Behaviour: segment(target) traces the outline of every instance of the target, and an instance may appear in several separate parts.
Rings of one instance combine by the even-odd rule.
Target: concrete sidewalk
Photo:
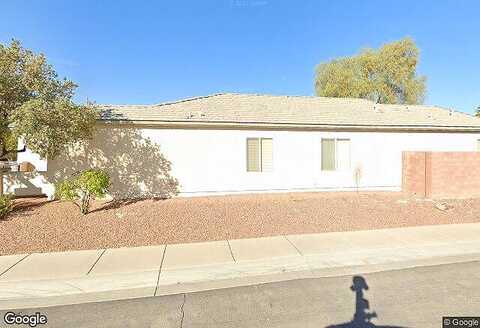
[[[0,257],[0,309],[44,306],[171,294],[303,278],[310,278],[379,271],[417,266],[480,260],[480,223],[468,224],[427,226],[364,231],[280,236],[261,238],[127,248],[64,252],[60,253],[40,253],[5,256]]]

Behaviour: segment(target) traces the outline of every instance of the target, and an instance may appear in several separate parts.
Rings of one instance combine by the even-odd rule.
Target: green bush
[[[12,195],[7,194],[5,195],[0,195],[0,220],[3,219],[5,219],[7,216],[13,209],[14,204]]]
[[[91,200],[95,198],[100,198],[105,197],[108,191],[108,187],[110,186],[110,179],[108,174],[101,170],[90,169],[79,173],[64,181],[56,185],[56,198],[70,201],[76,204],[79,208],[82,214],[86,214],[89,212]]]

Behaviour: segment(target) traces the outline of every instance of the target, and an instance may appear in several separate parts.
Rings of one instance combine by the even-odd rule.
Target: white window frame
[[[351,138],[333,137],[323,137],[325,138],[321,138],[320,144],[321,148],[320,153],[320,168],[322,172],[343,172],[351,170]],[[323,148],[322,150],[323,144],[323,140],[334,140],[335,150],[334,156],[335,160],[335,167],[333,170],[323,169]],[[341,169],[339,169],[339,162],[337,154],[338,154],[338,142],[339,140],[344,141],[348,141],[349,148],[348,151],[348,155],[349,160],[347,168]]]
[[[247,137],[246,140],[246,172],[249,173],[259,173],[272,172],[273,170],[273,154],[274,150],[273,143],[273,138],[271,137]],[[259,170],[258,171],[254,170],[249,170],[249,166],[248,165],[249,161],[248,152],[248,140],[250,139],[254,139],[258,140],[259,145],[258,150],[259,151],[258,158],[258,166]],[[272,166],[271,170],[265,170],[263,166],[263,148],[262,150],[263,145],[262,140],[266,140],[264,139],[271,140],[272,144]]]

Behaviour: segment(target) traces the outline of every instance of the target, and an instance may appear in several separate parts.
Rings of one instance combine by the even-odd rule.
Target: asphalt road
[[[367,274],[355,277],[350,276],[299,280],[170,296],[121,301],[63,306],[39,309],[26,309],[20,312],[30,314],[38,311],[47,315],[48,323],[36,327],[220,327],[313,327],[317,328],[366,327],[441,327],[441,317],[449,315],[480,316],[480,261],[466,263],[452,264]],[[5,311],[1,311],[2,321]]]

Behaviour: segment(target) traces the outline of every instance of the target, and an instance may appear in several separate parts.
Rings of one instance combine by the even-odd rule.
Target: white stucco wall
[[[37,172],[47,172],[48,168],[48,162],[47,160],[40,157],[39,155],[32,152],[28,149],[26,149],[25,152],[21,152],[17,154],[17,163],[21,163],[25,161],[30,162],[35,168]],[[22,139],[21,138],[18,142],[18,149],[22,149],[24,147],[24,143]]]
[[[134,129],[120,128],[118,132],[129,131],[144,140],[150,140],[154,146],[158,145],[162,155],[171,163],[170,175],[178,180],[180,195],[186,196],[220,193],[309,190],[340,190],[356,188],[353,171],[359,164],[362,168],[362,177],[360,181],[360,188],[370,190],[401,190],[401,151],[476,151],[480,134],[468,133],[401,133],[355,132],[287,131],[169,129],[150,128]],[[112,136],[112,127],[100,128],[91,148],[96,147],[103,151],[100,155],[96,152],[84,154],[84,164],[109,167],[112,175],[126,170],[137,172],[135,177],[129,177],[131,185],[140,190],[156,188],[155,181],[147,181],[141,175],[155,175],[155,157],[147,158],[143,161],[141,157],[129,159],[134,153],[137,146],[128,148],[128,139]],[[326,172],[321,170],[321,138],[347,138],[351,140],[351,169],[346,171],[334,171]],[[264,137],[273,139],[273,172],[246,172],[246,137]],[[47,176],[41,173],[28,181],[49,195],[53,192],[50,178],[65,166],[68,159],[49,160]],[[134,162],[124,168],[117,168],[125,161]],[[149,157],[149,149],[142,149],[138,151]],[[146,170],[136,171],[141,166]]]
[[[18,172],[6,174],[4,178],[4,191],[7,193],[16,193],[17,195],[24,196],[37,195],[42,193],[51,194],[54,192],[52,185],[45,180],[42,174],[48,171],[48,162],[46,159],[42,159],[38,154],[33,153],[27,148],[25,152],[17,153],[17,163],[30,162],[35,168],[36,172],[41,174],[26,174]],[[18,142],[18,149],[22,149],[24,145],[22,138]]]
[[[303,189],[355,188],[353,169],[360,164],[363,170],[360,186],[366,188],[382,188],[398,190],[401,186],[401,153],[405,150],[458,151],[476,151],[476,141],[480,136],[475,134],[389,133],[354,132],[314,132],[223,130],[219,131],[211,130],[144,130],[143,135],[161,144],[166,156],[172,163],[172,174],[179,179],[182,193],[226,192]],[[351,169],[347,171],[321,171],[321,138],[347,138],[351,140]],[[273,139],[273,172],[246,172],[246,137],[264,137]]]

